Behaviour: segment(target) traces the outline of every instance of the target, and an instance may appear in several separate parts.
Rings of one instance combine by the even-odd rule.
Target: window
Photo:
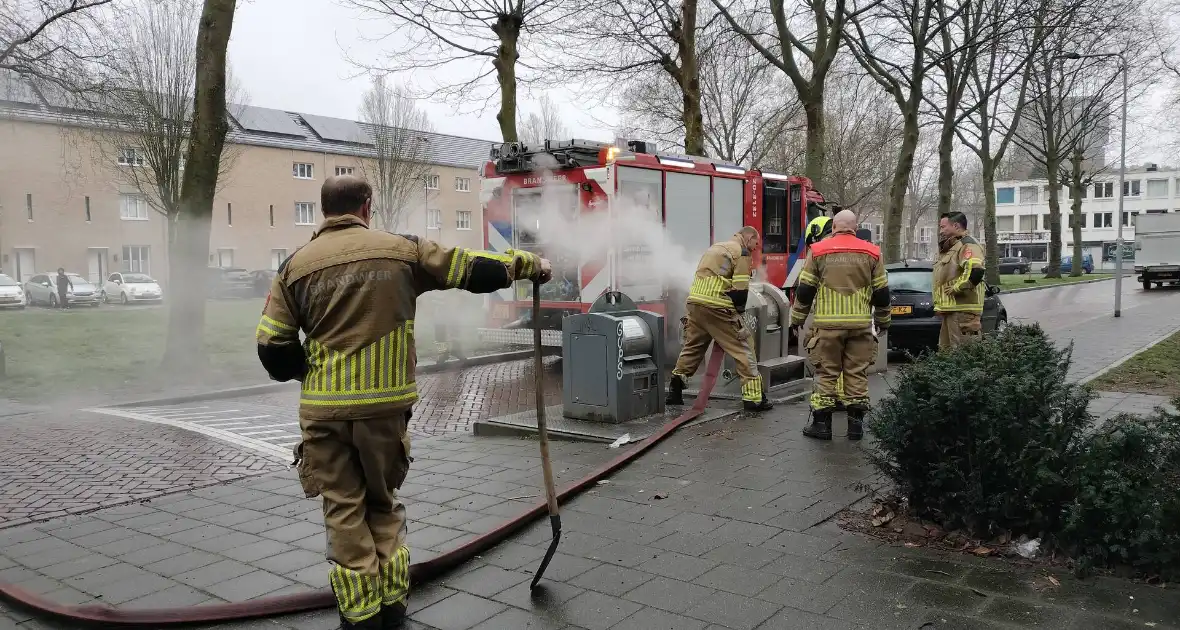
[[[227,225],[232,226],[233,215],[232,214],[232,203],[227,203]]]
[[[932,241],[933,228],[928,226],[919,228],[919,242],[924,243],[928,243]]]
[[[1077,217],[1078,221],[1075,221],[1075,216],[1071,211],[1068,216],[1069,216],[1069,226],[1072,230],[1076,223],[1080,223],[1080,228],[1087,228],[1087,219],[1088,215],[1086,213],[1082,213]]]
[[[1134,225],[1134,217],[1138,216],[1140,212],[1137,211],[1133,212],[1122,212],[1122,225],[1125,227]]]
[[[315,225],[315,203],[311,202],[295,202],[295,221],[296,225]]]
[[[275,224],[274,221],[274,208],[273,204],[269,206],[269,226],[273,228]]]
[[[272,249],[271,256],[271,264],[270,269],[277,271],[282,263],[287,257],[287,249]]]
[[[122,246],[123,272],[129,272],[150,274],[149,251],[149,246]]]
[[[30,193],[26,195],[26,205],[27,221],[33,221],[33,205],[32,194]]]
[[[1050,214],[1041,215],[1042,230],[1050,230]]]
[[[426,188],[432,190],[437,190],[439,186],[439,175],[430,175],[426,177]]]
[[[1098,199],[1109,198],[1114,198],[1113,182],[1096,182],[1094,185],[1094,198]]]
[[[117,160],[119,165],[128,166],[135,166],[140,167],[144,166],[144,161],[143,157],[135,147],[123,147],[120,150]]]
[[[471,225],[472,211],[457,211],[456,229],[461,230],[471,230]]]
[[[1037,227],[1037,215],[1022,215],[1020,218],[1020,227],[1019,231],[1024,232],[1029,232],[1036,231]]]
[[[136,195],[125,194],[120,196],[120,218],[123,220],[148,220],[147,205],[142,198]]]
[[[85,217],[86,222],[91,222],[91,215],[90,200],[89,196],[84,197]]]
[[[1146,214],[1166,214],[1168,211],[1165,209],[1154,209],[1152,210],[1148,210],[1147,209]]]
[[[1141,180],[1130,180],[1123,182],[1123,196],[1140,196],[1141,192]]]
[[[471,182],[470,178],[464,177],[455,177],[455,190],[459,192],[470,192],[471,188]]]
[[[354,167],[342,166],[335,166],[335,176],[352,175],[354,172]]]
[[[217,250],[217,262],[219,267],[234,267],[234,250],[231,248],[222,248]]]
[[[1010,232],[1014,231],[1014,217],[1010,216],[998,216],[996,219],[996,228],[998,232]]]
[[[441,211],[437,209],[428,210],[428,229],[439,229],[441,225]]]
[[[1165,179],[1148,179],[1146,185],[1146,196],[1150,198],[1164,198],[1168,197],[1169,191],[1169,180]]]
[[[1015,203],[1015,189],[1011,187],[996,188],[996,204],[1011,204]]]
[[[872,241],[875,243],[880,243],[882,239],[881,237],[883,232],[883,224],[878,223],[873,225],[872,232]]]
[[[293,177],[299,179],[313,179],[314,172],[313,168],[313,164],[307,163],[293,163]]]
[[[1102,212],[1100,213],[1095,213],[1093,227],[1098,228],[1108,228],[1113,227],[1113,212]]]
[[[1022,186],[1019,190],[1019,200],[1021,204],[1034,204],[1039,201],[1038,192],[1038,188],[1035,186]]]

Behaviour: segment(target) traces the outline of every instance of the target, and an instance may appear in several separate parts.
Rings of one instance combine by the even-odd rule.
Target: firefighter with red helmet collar
[[[259,359],[273,380],[302,382],[299,413],[302,440],[295,449],[295,463],[306,497],[322,496],[328,543],[329,582],[335,595],[343,628],[382,630],[399,627],[404,619],[410,584],[405,508],[397,495],[411,464],[407,428],[412,404],[416,401],[414,326],[417,297],[430,290],[459,289],[474,293],[491,293],[524,278],[547,282],[551,274],[549,262],[532,253],[510,250],[502,254],[445,247],[425,239],[368,229],[373,189],[362,179],[346,175],[326,179],[320,195],[325,219],[309,241],[282,263],[274,279],[256,332]]]
[[[683,394],[687,379],[695,373],[704,357],[711,341],[715,341],[734,360],[742,385],[743,408],[752,411],[763,411],[772,408],[766,396],[762,379],[755,367],[756,360],[750,335],[742,319],[749,292],[751,253],[759,244],[759,232],[753,227],[745,226],[729,240],[717,243],[708,248],[700,260],[687,299],[683,346],[672,374],[666,403],[670,405],[684,405]]]
[[[839,396],[837,382],[843,372],[845,389],[844,398],[848,415],[848,439],[859,440],[863,434],[863,419],[870,403],[867,375],[877,353],[877,338],[873,330],[874,322],[880,330],[890,325],[890,297],[887,277],[878,247],[855,236],[856,214],[844,209],[833,218],[833,235],[810,249],[800,276],[798,292],[791,310],[791,326],[801,326],[813,312],[812,331],[806,345],[809,359],[816,369],[811,401],[812,421],[803,431],[806,436],[830,441],[832,416]]]

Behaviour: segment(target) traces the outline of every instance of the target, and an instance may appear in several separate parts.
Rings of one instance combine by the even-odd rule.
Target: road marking
[[[188,430],[221,440],[240,447],[262,453],[287,464],[291,456],[289,450],[262,440],[240,435],[233,432],[184,421],[140,412],[127,409],[103,408],[90,408],[83,411],[131,419]]]
[[[215,428],[238,427],[251,427],[253,426],[246,422],[230,422],[226,423],[214,423],[202,424],[201,426],[211,427]]]
[[[266,430],[262,431],[237,432],[237,435],[247,436],[258,435],[271,434],[275,433],[288,434],[288,431],[276,430]]]
[[[289,422],[285,423],[264,425],[252,425],[246,422],[251,430],[256,429],[262,429],[285,428],[291,429],[292,428],[298,428],[297,424]],[[204,425],[207,426],[214,426],[212,425]]]
[[[206,421],[229,421],[248,420],[268,418],[273,416],[267,414],[261,415],[243,416],[211,418]]]

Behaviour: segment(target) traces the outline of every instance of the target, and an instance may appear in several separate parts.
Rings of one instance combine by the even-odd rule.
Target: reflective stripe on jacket
[[[709,247],[701,257],[691,285],[687,302],[720,309],[744,309],[745,295],[749,288],[750,274],[750,254],[741,246],[740,237],[736,235],[729,240],[717,243]],[[733,297],[736,292],[739,304],[735,305]]]
[[[791,310],[791,325],[802,325],[810,314],[814,314],[812,326],[823,329],[856,329],[867,328],[875,321],[880,327],[888,327],[891,321],[888,282],[884,266],[881,262],[879,248],[848,233],[838,233],[810,247],[800,278],[795,300]]]
[[[933,271],[933,295],[935,312],[959,312],[982,313],[985,294],[985,284],[982,280],[984,272],[984,252],[978,242],[971,236],[963,236],[954,242],[945,252],[941,252],[935,263]]]

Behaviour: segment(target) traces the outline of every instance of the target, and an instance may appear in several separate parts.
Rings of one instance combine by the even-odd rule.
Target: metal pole
[[[1121,147],[1119,185],[1118,219],[1116,242],[1116,265],[1114,317],[1121,317],[1121,293],[1123,276],[1124,242],[1123,237],[1125,185],[1126,156],[1127,142],[1126,138],[1127,122],[1128,70],[1125,58],[1122,53],[1119,53],[1123,82],[1121,134]],[[1073,264],[1079,264],[1078,260]]]

